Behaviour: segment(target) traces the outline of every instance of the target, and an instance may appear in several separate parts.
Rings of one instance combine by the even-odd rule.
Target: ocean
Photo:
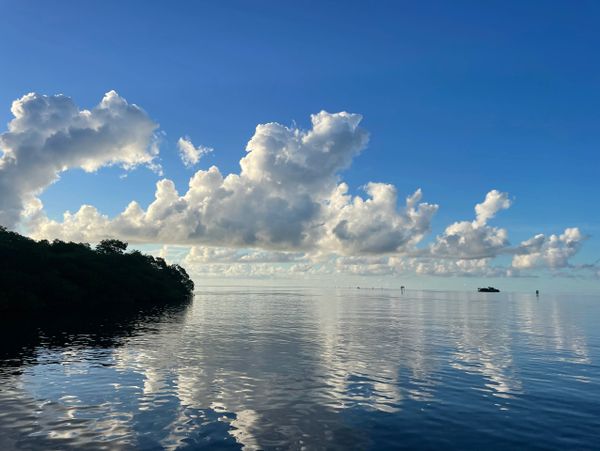
[[[122,315],[72,320],[53,318],[25,325],[4,321],[0,357],[0,449],[24,449],[190,450],[197,449],[304,449],[600,449],[600,296],[492,293],[364,289],[201,287],[190,305]]]

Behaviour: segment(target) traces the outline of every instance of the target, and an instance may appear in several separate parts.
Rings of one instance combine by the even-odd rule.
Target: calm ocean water
[[[193,303],[187,307],[123,317],[65,324],[54,318],[27,328],[14,324],[3,324],[0,370],[0,449],[301,449],[600,449],[600,297],[469,293],[397,291],[344,289],[206,289],[197,294]]]

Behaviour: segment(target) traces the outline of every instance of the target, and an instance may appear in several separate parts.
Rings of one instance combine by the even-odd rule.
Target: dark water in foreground
[[[3,325],[0,371],[0,449],[210,449],[387,449],[396,448],[523,449],[600,448],[600,297],[492,294],[433,292],[400,292],[371,290],[306,290],[212,289],[199,293],[190,307],[66,326],[54,319],[37,331],[18,328],[19,334]]]

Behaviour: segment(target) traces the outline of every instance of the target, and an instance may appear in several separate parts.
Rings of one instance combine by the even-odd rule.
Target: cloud
[[[334,261],[335,269],[337,273],[348,275],[373,276],[383,276],[396,274],[396,270],[390,263],[390,259],[387,257],[382,257],[364,256],[362,257],[343,257],[335,258]]]
[[[484,201],[475,206],[476,218],[472,222],[466,221],[455,222],[447,227],[442,235],[437,236],[435,241],[429,248],[429,256],[436,257],[458,259],[482,259],[494,257],[506,251],[509,244],[507,230],[487,225],[487,221],[493,218],[498,211],[508,208],[511,204],[507,193],[502,193],[496,190],[488,192]]]
[[[244,263],[248,264],[261,263],[287,263],[301,261],[305,258],[305,254],[292,252],[276,252],[262,251],[250,249],[240,249],[216,247],[196,246],[192,246],[185,258],[187,262],[192,264],[205,263]]]
[[[309,255],[299,252],[268,251],[252,249],[238,249],[222,247],[196,246],[190,246],[187,254],[177,262],[185,266],[188,271],[192,276],[217,278],[230,277],[250,279],[259,279],[264,277],[287,279],[302,278],[308,274],[331,274],[335,271],[329,266],[325,267],[320,264],[312,262]]]
[[[390,263],[399,274],[412,273],[419,275],[425,275],[447,277],[504,277],[517,275],[515,271],[501,267],[491,265],[492,258],[470,259],[461,259],[451,260],[446,258],[442,259],[428,258],[391,258]]]
[[[492,190],[487,193],[485,200],[481,203],[476,205],[475,208],[476,215],[475,224],[479,226],[484,226],[487,222],[495,216],[497,212],[503,209],[507,209],[511,206],[511,202],[508,197],[508,193],[503,193],[496,190]]]
[[[154,200],[145,210],[134,201],[116,218],[109,219],[91,206],[84,206],[74,214],[66,213],[62,222],[51,221],[42,215],[29,223],[36,237],[58,237],[68,240],[98,241],[106,236],[118,236],[135,243],[151,242],[289,251],[325,251],[349,254],[363,254],[399,251],[415,245],[429,229],[429,223],[438,206],[419,202],[421,198],[420,190],[408,198],[404,208],[398,209],[396,189],[391,184],[369,183],[365,188],[366,198],[348,195],[348,185],[339,182],[339,174],[368,143],[368,134],[359,127],[361,116],[354,114],[321,112],[311,116],[312,128],[307,131],[272,123],[259,125],[247,146],[247,154],[240,160],[241,173],[224,176],[216,166],[196,172],[190,179],[187,192],[180,194],[171,180],[163,179],[157,183]]]
[[[575,255],[579,250],[586,237],[576,228],[568,228],[560,235],[551,234],[548,238],[543,234],[539,234],[528,240],[522,242],[515,251],[518,254],[513,257],[512,266],[519,269],[527,269],[545,267],[552,269],[559,269],[569,267],[569,258]]]
[[[368,133],[358,126],[362,120],[361,115],[342,112],[333,114],[323,111],[311,116],[312,130],[304,131],[297,128],[289,128],[277,123],[271,123],[258,125],[246,148],[248,153],[240,162],[242,178],[256,182],[264,182],[274,188],[286,191],[299,189],[310,193],[330,191],[335,180],[334,176],[351,164],[352,159],[364,149],[368,142]]]
[[[178,140],[177,144],[179,151],[180,157],[182,161],[186,167],[191,167],[196,165],[204,155],[213,152],[214,149],[209,147],[201,146],[196,147],[191,141],[189,137],[182,137]]]
[[[112,236],[137,244],[162,244],[161,252],[194,268],[196,273],[252,277],[348,274],[385,276],[411,273],[446,276],[514,276],[529,268],[576,269],[568,260],[579,251],[585,238],[577,228],[566,229],[562,235],[537,235],[515,247],[510,246],[507,230],[488,224],[499,212],[512,206],[507,193],[492,189],[474,208],[474,220],[453,222],[427,246],[418,247],[428,233],[439,205],[425,202],[420,188],[402,202],[394,185],[369,181],[358,195],[351,194],[350,187],[341,180],[341,174],[366,147],[370,136],[361,126],[361,115],[346,112],[330,113],[323,111],[311,116],[311,126],[306,130],[273,122],[257,126],[245,149],[238,173],[222,174],[217,166],[195,172],[183,193],[166,177],[156,183],[154,200],[145,208],[134,200],[119,214],[110,218],[91,205],[82,205],[76,213],[65,212],[61,221],[48,219],[37,196],[64,171],[75,168],[91,172],[105,166],[118,165],[129,170],[142,164],[157,170],[158,145],[155,132],[158,126],[143,110],[110,91],[93,110],[80,110],[69,97],[28,94],[12,104],[13,119],[0,137],[0,222],[12,227],[20,221],[33,237],[93,242]],[[180,138],[177,144],[184,164],[191,166],[212,149],[194,146],[189,138]],[[492,264],[500,255],[513,255],[512,266],[508,268]],[[170,246],[184,246],[168,251]]]
[[[58,179],[60,173],[73,168],[80,168],[88,172],[93,172],[104,166],[119,165],[127,170],[143,164],[158,171],[156,160],[158,153],[154,132],[158,127],[139,106],[128,103],[113,90],[106,94],[98,105],[91,110],[80,110],[69,97],[62,95],[48,96],[30,93],[13,102],[11,110],[14,117],[8,124],[8,130],[0,135],[0,148],[3,152],[0,162],[0,223],[12,227],[18,222],[24,210],[36,203],[35,198],[49,185]]]
[[[398,201],[396,188],[392,185],[380,183],[368,183],[364,190],[369,196],[366,200],[358,196],[354,197],[347,194],[348,188],[347,184],[340,184],[330,199],[327,210],[326,227],[327,232],[323,240],[323,248],[349,255],[390,253],[404,251],[416,245],[429,230],[431,219],[438,209],[437,205],[419,203],[422,196],[420,189],[406,199],[406,206],[398,211],[397,205]]]
[[[430,246],[427,253],[420,253],[425,257],[433,257],[451,260],[450,264],[435,260],[422,263],[422,267],[417,272],[442,274],[447,273],[468,275],[471,271],[485,275],[488,272],[500,274],[504,272],[509,275],[519,275],[518,270],[537,268],[546,269],[556,269],[569,267],[569,259],[579,251],[583,242],[586,238],[578,228],[567,228],[562,235],[547,236],[539,234],[523,242],[515,248],[510,246],[506,229],[489,226],[487,222],[501,210],[509,208],[511,204],[507,194],[492,189],[483,202],[475,206],[476,218],[473,222],[462,221],[451,224]],[[512,269],[495,268],[489,265],[491,259],[503,254],[514,255],[512,261]],[[472,259],[474,263],[467,263]],[[485,267],[486,271],[480,271]]]

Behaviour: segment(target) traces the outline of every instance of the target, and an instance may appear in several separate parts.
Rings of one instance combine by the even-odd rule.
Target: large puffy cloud
[[[429,230],[431,218],[438,209],[437,205],[419,203],[423,193],[419,190],[406,199],[406,207],[399,211],[397,207],[398,202],[396,188],[392,185],[380,183],[370,183],[364,188],[369,197],[365,200],[358,196],[354,197],[347,194],[348,188],[346,184],[340,184],[328,203],[327,233],[323,240],[323,247],[343,254],[390,253],[406,250],[418,243]]]
[[[539,234],[528,240],[522,242],[516,250],[517,255],[513,256],[512,266],[519,269],[528,269],[538,267],[547,267],[553,269],[557,269],[564,268],[569,266],[569,258],[573,256],[577,253],[586,237],[582,234],[578,228],[567,228],[562,234],[558,235],[553,234],[547,237],[543,234]]]
[[[312,129],[307,132],[294,128],[289,128],[277,123],[270,123],[257,126],[256,131],[247,146],[247,154],[240,162],[242,177],[257,182],[268,182],[271,188],[278,188],[283,191],[297,190],[321,193],[325,189],[331,189],[335,174],[349,166],[353,158],[364,149],[368,141],[368,133],[358,126],[362,119],[361,115],[343,112],[332,114],[322,111],[311,116]]]
[[[495,216],[498,211],[508,208],[511,204],[507,193],[503,193],[493,189],[487,194],[484,202],[475,205],[476,218],[472,222],[462,221],[451,224],[445,230],[443,234],[437,237],[435,242],[429,248],[430,255],[435,257],[459,259],[482,259],[494,257],[505,251],[509,244],[507,230],[490,226],[486,223]]]
[[[414,246],[426,233],[437,206],[419,202],[421,198],[420,190],[408,198],[405,207],[398,208],[396,190],[392,185],[370,182],[366,187],[367,198],[348,195],[348,185],[339,182],[339,174],[367,144],[368,135],[359,125],[362,116],[343,112],[333,114],[322,112],[311,116],[312,128],[306,131],[273,123],[259,125],[247,146],[247,155],[240,160],[241,173],[224,176],[217,167],[197,171],[190,180],[187,192],[180,194],[172,181],[165,179],[157,183],[155,199],[146,210],[133,201],[117,218],[109,219],[90,206],[83,206],[76,214],[66,213],[62,222],[51,221],[42,216],[31,222],[33,233],[39,237],[59,237],[70,240],[97,241],[106,236],[119,236],[133,242],[154,242],[292,251],[322,251],[352,254],[395,252]]]
[[[154,135],[157,125],[136,105],[130,104],[115,92],[110,90],[93,110],[80,110],[70,98],[63,95],[48,96],[31,93],[13,102],[11,110],[14,117],[8,125],[8,130],[0,135],[0,148],[3,152],[0,162],[0,223],[12,227],[18,222],[23,211],[30,205],[35,205],[35,197],[49,185],[58,179],[60,173],[69,169],[78,168],[91,172],[108,165],[119,165],[127,169],[140,165],[148,165],[156,169],[155,159],[159,150],[155,144]]]

